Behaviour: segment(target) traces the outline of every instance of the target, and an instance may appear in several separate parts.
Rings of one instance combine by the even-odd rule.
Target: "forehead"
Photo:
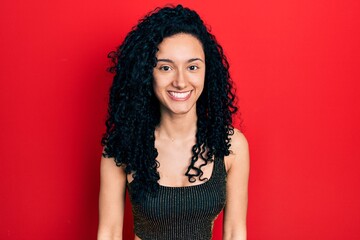
[[[189,34],[181,33],[168,37],[164,38],[164,39],[158,46],[159,51],[156,53],[157,58],[167,58],[171,59],[175,61],[178,60],[178,61],[187,60],[195,57],[204,59],[204,54],[202,45],[200,41],[195,37]]]

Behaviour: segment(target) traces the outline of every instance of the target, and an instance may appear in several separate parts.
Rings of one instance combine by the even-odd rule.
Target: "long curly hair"
[[[180,33],[187,33],[195,37],[201,42],[205,55],[206,68],[204,89],[196,104],[197,118],[196,144],[192,148],[193,155],[187,170],[185,174],[190,182],[195,182],[197,176],[200,181],[204,181],[202,167],[216,158],[222,158],[229,155],[230,140],[229,136],[233,135],[232,114],[236,113],[238,109],[234,103],[235,97],[232,88],[232,83],[229,72],[229,64],[221,46],[196,12],[181,5],[158,8],[149,13],[134,26],[117,50],[110,53],[108,57],[112,59],[113,65],[108,71],[115,73],[110,91],[108,110],[106,122],[106,132],[102,138],[101,143],[104,148],[103,157],[113,157],[117,166],[124,165],[125,173],[133,175],[132,190],[132,199],[137,202],[141,202],[148,195],[155,196],[159,188],[158,181],[160,177],[157,170],[159,163],[156,159],[158,154],[155,144],[155,128],[160,122],[160,111],[159,102],[153,91],[153,70],[156,65],[156,54],[158,50],[158,45],[167,37]],[[196,161],[201,161],[200,165],[195,166]]]

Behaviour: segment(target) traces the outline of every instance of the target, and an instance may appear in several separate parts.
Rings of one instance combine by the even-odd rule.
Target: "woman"
[[[104,150],[101,162],[101,181],[99,203],[99,220],[98,239],[122,239],[125,191],[128,187],[134,216],[135,239],[211,239],[214,220],[224,208],[223,239],[246,239],[247,190],[249,167],[249,159],[247,142],[243,134],[232,126],[232,114],[237,111],[228,70],[229,66],[221,47],[209,32],[196,12],[179,5],[175,7],[167,7],[151,12],[133,28],[117,51],[109,54],[115,64],[111,70],[116,73],[111,87],[106,131],[102,140]]]

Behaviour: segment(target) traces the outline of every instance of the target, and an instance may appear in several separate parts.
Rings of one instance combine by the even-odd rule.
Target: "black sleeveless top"
[[[223,159],[215,159],[211,177],[205,182],[197,185],[180,187],[169,187],[160,185],[159,194],[155,197],[148,196],[142,203],[138,204],[132,203],[132,210],[134,218],[134,232],[142,240],[171,240],[180,239],[203,240],[210,240],[212,237],[212,230],[214,221],[224,207],[226,202],[226,171]],[[128,183],[129,193],[131,197],[131,183]]]

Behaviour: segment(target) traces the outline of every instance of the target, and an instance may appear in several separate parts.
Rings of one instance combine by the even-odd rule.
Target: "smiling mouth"
[[[190,97],[192,90],[184,92],[182,92],[168,91],[170,97],[174,100],[178,101],[182,101],[186,100]]]

